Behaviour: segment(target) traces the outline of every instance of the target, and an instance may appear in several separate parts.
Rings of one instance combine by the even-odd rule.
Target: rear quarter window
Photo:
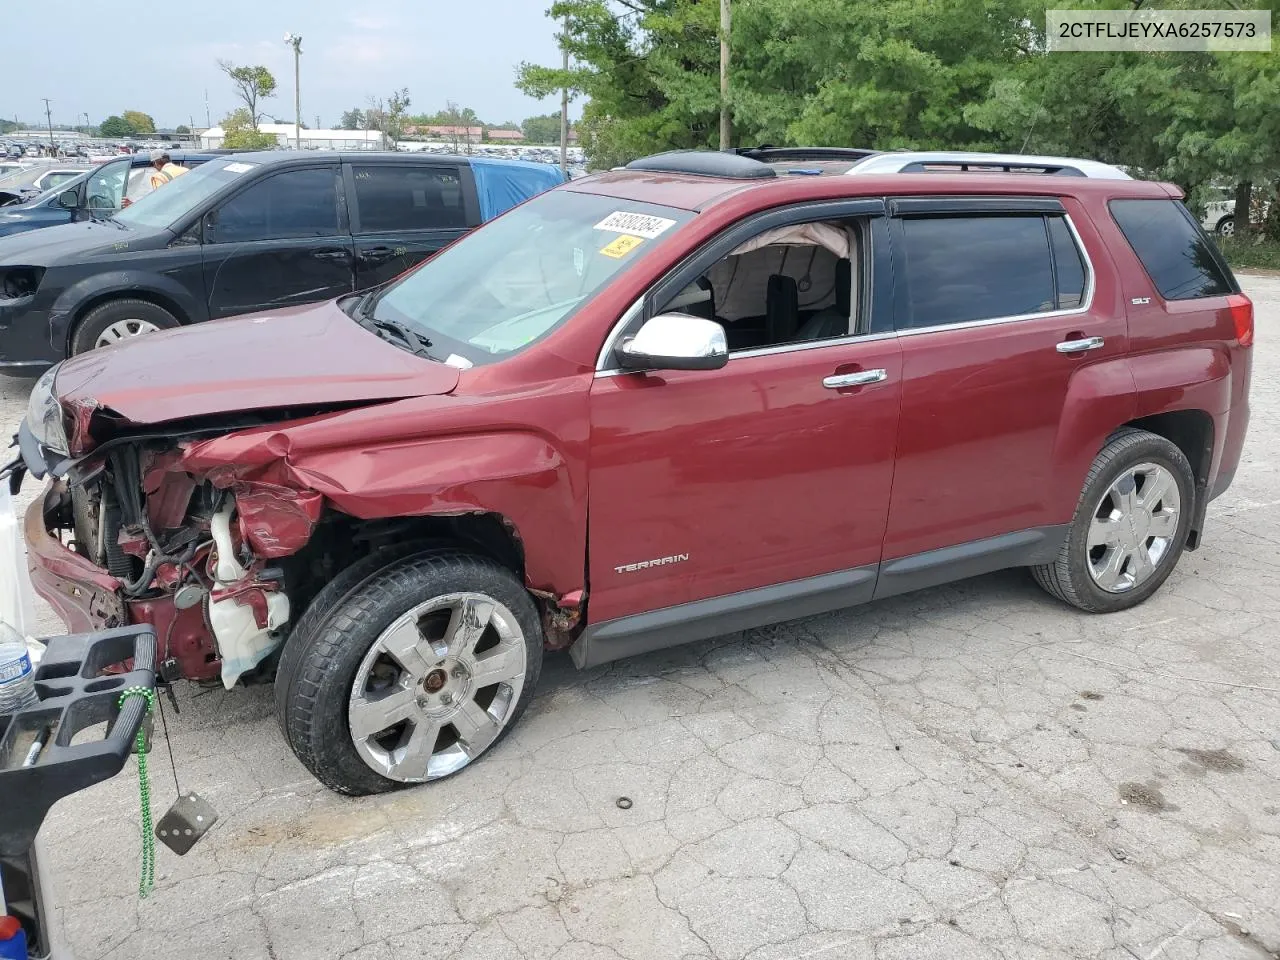
[[[1112,215],[1158,291],[1166,301],[1209,297],[1234,293],[1234,286],[1216,251],[1179,202],[1173,200],[1153,199],[1112,200],[1109,205]]]

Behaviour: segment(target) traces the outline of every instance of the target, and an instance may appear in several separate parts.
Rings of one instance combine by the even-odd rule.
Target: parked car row
[[[536,182],[488,184],[490,161],[265,153],[211,161],[109,220],[60,227],[0,243],[4,358],[37,366],[137,331],[256,309],[259,313],[150,335],[58,364],[36,382],[10,474],[51,479],[24,522],[35,585],[74,631],[127,622],[155,625],[162,678],[274,683],[281,731],[301,761],[332,790],[361,795],[448,776],[469,766],[511,729],[533,696],[545,649],[568,650],[579,667],[1023,565],[1049,594],[1086,612],[1122,611],[1149,598],[1205,534],[1207,505],[1232,483],[1248,423],[1253,311],[1220,254],[1168,184],[1134,181],[1112,166],[1065,158],[766,149],[665,154],[546,191],[475,231],[465,232]],[[462,233],[463,237],[413,271],[400,271]]]
[[[89,165],[68,166],[57,162],[32,164],[6,172],[0,168],[0,208],[27,202],[45,192],[66,184],[81,177],[89,171]]]
[[[0,238],[0,371],[39,371],[58,360],[143,333],[266,308],[302,305],[386,282],[494,215],[564,180],[556,167],[474,158],[431,158],[403,154],[266,153],[174,156],[193,169],[152,195],[121,209],[135,189],[132,174],[146,172],[138,158],[121,158],[98,167],[81,182],[19,208],[0,209],[0,234],[62,218],[62,226]]]

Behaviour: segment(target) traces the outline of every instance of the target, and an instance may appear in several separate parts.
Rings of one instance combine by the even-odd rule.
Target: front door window
[[[91,173],[86,186],[86,205],[92,214],[99,215],[109,214],[121,208],[131,160],[127,159],[107,163]]]

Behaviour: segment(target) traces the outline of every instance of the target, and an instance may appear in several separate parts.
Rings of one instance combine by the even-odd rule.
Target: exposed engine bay
[[[228,688],[241,679],[251,682],[281,643],[292,614],[284,567],[272,562],[306,544],[321,512],[321,496],[280,489],[273,495],[296,520],[294,536],[278,536],[279,525],[262,522],[262,492],[198,479],[178,467],[182,450],[172,440],[114,443],[96,465],[70,473],[57,498],[46,500],[45,523],[71,549],[118,580],[125,622],[154,622],[160,644],[160,659],[171,674],[201,681],[219,676]]]

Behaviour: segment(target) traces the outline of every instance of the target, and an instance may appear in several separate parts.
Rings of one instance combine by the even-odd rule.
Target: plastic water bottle
[[[34,680],[34,674],[25,639],[9,625],[0,620],[0,715],[11,714],[39,702]]]

